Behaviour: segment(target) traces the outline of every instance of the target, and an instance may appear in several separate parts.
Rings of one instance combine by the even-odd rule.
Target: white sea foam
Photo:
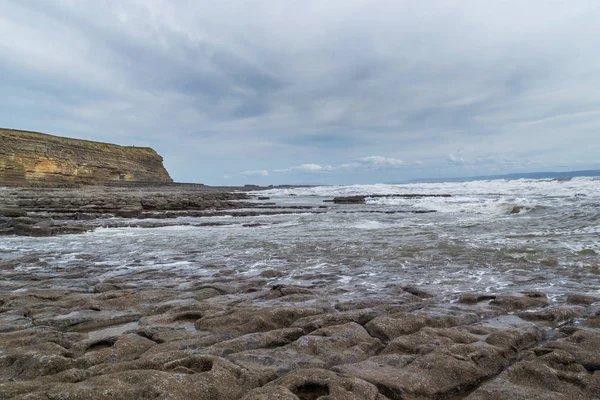
[[[355,185],[341,186],[325,186],[272,189],[252,193],[256,195],[263,195],[277,197],[283,197],[292,195],[299,196],[317,196],[326,197],[364,195],[374,194],[379,195],[402,194],[417,193],[428,194],[474,195],[478,196],[494,194],[500,196],[512,196],[516,195],[524,197],[537,196],[564,197],[572,197],[576,196],[600,198],[600,179],[596,177],[577,177],[567,180],[545,179],[488,180],[459,182],[425,183]]]
[[[386,224],[383,223],[379,221],[369,220],[364,220],[351,224],[351,227],[357,229],[366,229],[364,230],[380,229],[386,225]]]
[[[523,215],[534,210],[543,208],[569,206],[600,201],[600,179],[595,177],[582,177],[566,180],[540,179],[496,180],[459,182],[401,184],[393,185],[387,184],[307,187],[278,189],[272,189],[258,193],[269,196],[276,200],[280,197],[282,202],[297,199],[320,198],[361,195],[365,196],[374,195],[365,199],[366,204],[405,210],[430,210],[442,213],[476,214],[480,215],[497,216],[515,214]],[[452,197],[377,197],[382,196],[404,195],[402,194],[424,194],[428,195],[447,194]]]

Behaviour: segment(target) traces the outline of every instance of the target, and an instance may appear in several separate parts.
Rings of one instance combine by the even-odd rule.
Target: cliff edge
[[[40,133],[0,128],[0,186],[17,186],[31,184],[49,185],[58,184],[97,184],[112,181],[161,183],[173,181],[164,167],[162,157],[153,149],[145,147],[121,146],[113,144],[59,137]]]

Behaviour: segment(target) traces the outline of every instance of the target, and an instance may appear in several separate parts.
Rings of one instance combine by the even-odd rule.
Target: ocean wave
[[[527,199],[518,199],[518,201],[494,198],[483,198],[460,196],[459,197],[441,198],[434,197],[422,198],[378,197],[364,199],[366,204],[393,207],[400,207],[406,210],[432,210],[442,213],[464,213],[496,215],[523,214],[536,210],[546,209],[550,207],[545,205],[534,203]]]
[[[274,197],[299,196],[313,196],[326,197],[367,195],[386,195],[415,193],[428,194],[449,194],[453,196],[479,196],[486,195],[507,196],[516,195],[527,196],[566,197],[571,198],[575,197],[600,198],[600,188],[597,177],[575,177],[567,180],[557,179],[524,179],[508,180],[504,179],[494,180],[455,182],[395,184],[382,184],[331,186],[298,187],[294,188],[275,188],[251,193],[255,195],[262,195]]]

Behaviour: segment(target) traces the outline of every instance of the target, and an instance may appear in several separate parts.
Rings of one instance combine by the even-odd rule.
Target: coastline
[[[230,187],[212,187],[199,184],[173,183],[112,182],[110,184],[89,186],[75,185],[68,187],[46,187],[24,186],[8,188],[0,192],[0,235],[47,236],[82,233],[100,227],[119,227],[138,226],[147,228],[181,224],[170,220],[182,217],[197,217],[221,215],[246,216],[254,213],[253,209],[273,205],[265,202],[258,203],[248,192],[265,189],[254,185]],[[127,219],[115,223],[114,218]],[[135,224],[126,221],[131,219],[137,219]],[[152,220],[155,222],[143,222],[138,220]],[[278,213],[276,209],[269,212]]]
[[[539,292],[457,293],[451,297],[414,285],[389,282],[384,293],[358,294],[330,284],[297,285],[279,282],[283,272],[271,267],[251,276],[215,265],[202,265],[209,275],[186,267],[188,260],[182,257],[180,264],[158,268],[134,263],[117,271],[90,251],[60,264],[49,264],[41,254],[27,254],[0,264],[0,399],[129,399],[133,398],[208,399],[436,399],[595,398],[600,384],[600,298],[574,293],[556,302]],[[166,185],[168,189],[120,187],[84,187],[80,189],[14,189],[8,206],[26,211],[29,215],[9,218],[33,218],[33,227],[50,218],[55,222],[44,226],[118,227],[134,220],[134,226],[167,226],[159,223],[182,225],[180,218],[217,215],[240,216],[250,213],[326,213],[328,205],[294,208],[279,206],[248,193],[252,188],[219,188]],[[322,280],[315,271],[313,281]]]

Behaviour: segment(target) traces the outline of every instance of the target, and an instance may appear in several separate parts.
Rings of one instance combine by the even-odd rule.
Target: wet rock
[[[558,260],[555,258],[548,258],[540,260],[540,264],[547,266],[553,267],[558,265]]]
[[[589,316],[585,321],[585,326],[593,328],[600,328],[600,315]]]
[[[267,385],[263,387],[257,388],[252,390],[241,399],[244,400],[299,400],[299,397],[294,394],[287,388],[283,386],[273,385]],[[317,394],[322,394],[322,392],[317,391]],[[313,389],[312,393],[316,393]]]
[[[223,356],[244,351],[259,349],[271,349],[284,346],[291,343],[301,337],[304,333],[302,329],[296,328],[283,328],[267,332],[251,333],[234,339],[221,342],[207,348],[206,352],[216,355]]]
[[[521,206],[513,206],[509,212],[509,214],[516,214],[520,213],[523,207]]]
[[[400,336],[414,333],[426,326],[435,327],[450,327],[476,321],[476,316],[467,314],[459,316],[444,316],[440,315],[432,316],[426,314],[410,313],[398,313],[387,316],[380,316],[375,318],[366,324],[365,327],[372,336],[387,342],[395,338]]]
[[[372,355],[382,347],[382,343],[369,335],[365,328],[354,322],[350,322],[345,324],[326,327],[315,330],[311,334],[301,337],[289,346],[300,352],[308,354],[314,354],[325,360],[327,364],[332,365],[343,363],[352,362],[352,360],[366,358],[366,356]]]
[[[337,399],[342,400],[383,400],[387,398],[380,394],[375,386],[360,379],[342,376],[331,371],[320,369],[301,369],[290,373],[260,388],[251,391],[241,399],[244,400],[268,400],[272,399],[289,400]]]
[[[265,296],[265,298],[275,298],[293,295],[309,295],[313,293],[310,289],[303,287],[299,286],[277,285],[273,285],[269,291]]]
[[[176,341],[182,341],[200,338],[207,336],[213,336],[206,333],[202,334],[194,330],[186,329],[186,326],[179,326],[149,326],[141,327],[135,332],[139,335],[147,338],[158,344],[166,343]],[[211,345],[214,341],[210,343]]]
[[[394,317],[382,316],[375,318],[365,325],[365,327],[371,336],[378,338],[384,341],[389,341],[399,336],[413,333],[418,331],[427,325],[429,318],[428,316],[415,314],[405,314]]]
[[[477,294],[471,293],[462,293],[459,299],[459,302],[465,304],[476,304],[480,302],[491,300],[494,300],[496,297],[496,295]]]
[[[334,197],[333,200],[329,201],[338,204],[364,204],[367,198],[413,198],[436,197],[452,197],[448,194],[393,194],[385,195],[373,194],[371,195],[363,195],[340,197]]]
[[[567,298],[567,304],[580,305],[590,305],[597,302],[600,302],[600,297],[578,294],[569,294]]]
[[[83,233],[92,230],[92,227],[83,225],[72,224],[66,225],[55,225],[49,220],[44,220],[35,224],[15,223],[10,233],[23,236],[45,237],[63,234],[74,234]]]
[[[518,312],[517,315],[524,320],[533,321],[549,321],[558,324],[562,324],[572,319],[582,316],[586,310],[580,307],[555,307],[553,308],[546,309],[539,311],[528,311]]]
[[[388,300],[380,298],[359,298],[341,302],[335,304],[335,309],[341,311],[346,311],[364,309],[373,309],[390,310],[399,307],[407,306],[408,308],[417,307],[421,307],[418,303],[422,302],[423,299],[409,293],[402,291],[392,303]]]
[[[38,344],[51,342],[60,346],[64,349],[68,349],[76,342],[81,340],[86,336],[83,334],[70,332],[66,333],[58,331],[50,327],[38,327],[33,326],[20,330],[16,330],[4,333],[0,333],[0,343],[2,343],[2,348],[12,350],[24,347],[33,346]]]
[[[22,314],[7,314],[3,315],[0,315],[0,333],[8,332],[25,329],[33,326],[31,320],[31,318],[27,317]]]
[[[48,225],[39,225],[37,224],[33,225],[21,223],[16,223],[13,228],[13,233],[17,235],[28,236],[42,237],[47,236],[53,236],[53,228]]]
[[[265,278],[276,278],[284,276],[285,274],[284,272],[272,269],[267,269],[263,271],[262,271],[259,276]]]
[[[218,296],[222,294],[222,292],[216,288],[203,288],[193,292],[193,295],[194,299],[199,301],[207,299]]]
[[[14,379],[10,379],[6,381],[0,381],[0,399],[15,400],[15,399],[32,400],[47,400],[48,398],[43,395],[40,391],[49,388],[49,383],[38,381],[19,381]]]
[[[600,368],[600,356],[598,350],[600,343],[600,333],[580,330],[567,338],[549,342],[545,345],[535,349],[527,356],[513,365],[497,377],[483,385],[466,398],[470,400],[498,399],[514,400],[538,398],[549,399],[597,399],[600,392],[600,376],[597,372]]]
[[[375,354],[382,346],[380,341],[371,337],[362,326],[352,322],[347,324],[328,327],[319,329],[306,336],[301,337],[289,345],[274,349],[263,349],[247,351],[234,354],[228,357],[236,363],[255,369],[262,369],[276,375],[281,375],[297,368],[327,368],[339,364],[349,363],[363,360]]]
[[[402,288],[404,291],[414,295],[421,298],[430,298],[434,297],[434,295],[428,292],[416,287],[412,286],[407,286]]]
[[[160,314],[164,320],[176,322],[177,321],[185,321],[194,322],[201,318],[209,312],[219,311],[224,309],[213,305],[208,305],[199,301],[194,298],[188,298],[186,299],[177,299],[165,301],[151,307],[149,312],[155,316],[155,314]]]
[[[234,337],[249,333],[267,331],[281,328],[289,326],[295,321],[303,317],[311,315],[321,314],[324,310],[318,308],[302,307],[294,307],[284,306],[280,307],[250,308],[246,307],[229,310],[225,312],[207,316],[196,321],[195,326],[197,330],[206,330],[217,333],[225,333]]]
[[[119,290],[123,289],[122,285],[111,283],[102,282],[97,284],[94,287],[94,292],[97,293],[102,293]]]
[[[365,200],[367,196],[349,196],[345,197],[334,197],[332,201],[333,203],[338,204],[365,204]]]
[[[533,292],[528,293],[524,293],[523,296],[498,296],[489,303],[491,305],[499,308],[505,311],[512,311],[526,309],[530,308],[545,307],[549,305],[546,295],[541,293]]]
[[[535,331],[516,331],[508,333],[500,340],[493,340],[494,344],[483,342],[461,343],[461,341],[472,341],[471,337],[460,334],[455,335],[456,343],[446,331],[439,335],[434,331],[418,332],[416,341],[405,341],[404,346],[397,342],[387,351],[391,353],[373,357],[363,362],[338,366],[333,370],[363,379],[375,385],[382,394],[392,399],[419,398],[444,398],[469,391],[484,380],[500,372],[506,363],[517,356],[519,350],[535,344],[542,336],[541,330]],[[423,355],[406,354],[407,350],[414,352],[424,345],[432,346],[427,336],[437,337],[437,348],[431,348]],[[393,354],[394,349],[400,350],[402,354]]]
[[[196,354],[206,354],[210,355],[211,351],[205,351],[205,349],[217,343],[225,341],[229,339],[229,335],[222,335],[205,332],[197,332],[195,333],[184,330],[173,329],[170,333],[165,329],[161,329],[164,327],[159,327],[149,338],[160,345],[149,349],[144,355],[148,357],[161,356],[165,354],[178,353],[183,353],[187,355]]]
[[[7,217],[15,218],[18,217],[23,217],[27,216],[27,212],[26,211],[19,208],[13,207],[0,207],[0,216]]]
[[[502,348],[516,356],[514,353],[532,346],[542,339],[543,335],[542,330],[536,327],[527,328],[518,330],[498,330],[489,334],[485,340],[485,343]]]
[[[364,325],[377,316],[381,314],[381,312],[373,309],[362,309],[360,310],[355,310],[329,313],[305,317],[297,320],[292,324],[292,327],[299,327],[303,329],[305,333],[309,333],[317,329],[329,326],[345,324],[349,322],[353,322]]]
[[[43,316],[36,317],[33,321],[34,325],[41,326],[50,326],[56,329],[64,331],[70,330],[73,331],[88,331],[110,326],[116,325],[139,320],[142,315],[138,313],[109,311],[90,311],[75,311],[68,314]]]
[[[142,211],[142,206],[134,208],[135,207],[127,208],[122,208],[117,211],[116,211],[115,215],[118,217],[125,218],[136,218],[140,215]]]
[[[514,314],[504,314],[484,319],[475,325],[483,328],[508,329],[517,330],[535,328],[536,326],[534,323],[524,320]]]
[[[6,350],[0,359],[0,364],[4,367],[5,371],[10,377],[22,379],[33,379],[41,376],[54,374],[74,367],[74,360],[70,357],[71,353],[63,347],[55,343],[49,342],[41,342],[31,346],[18,347]]]
[[[210,400],[219,399],[228,400],[238,399],[252,389],[262,384],[261,380],[248,371],[216,357],[200,356],[194,356],[170,362],[164,365],[161,370],[132,370],[109,374],[96,376],[79,383],[72,384],[68,383],[55,385],[49,389],[40,391],[49,399],[112,399],[123,400],[134,399],[167,398],[175,400],[195,399],[202,400]]]
[[[34,225],[35,224],[40,223],[40,219],[36,218],[28,217],[17,217],[19,218],[14,218],[13,221],[15,223],[30,225]],[[49,224],[53,226],[53,221],[49,219]]]
[[[134,333],[135,334],[125,334],[118,337],[110,337],[97,340],[89,340],[78,343],[71,349],[74,354],[79,355],[74,363],[75,367],[84,369],[97,364],[114,363],[119,363],[136,359],[157,343],[151,340]]]
[[[551,341],[546,344],[546,348],[562,350],[567,352],[573,356],[576,362],[582,365],[589,372],[600,371],[600,331],[580,330],[572,335],[562,340]]]
[[[142,306],[169,300],[173,298],[173,293],[167,290],[161,289],[138,290],[130,289],[125,289],[126,286],[122,283],[115,283],[123,289],[121,290],[104,292],[99,294],[97,298],[106,309],[118,310],[122,310],[118,312],[126,313],[129,310],[141,310]]]
[[[416,333],[399,337],[391,341],[381,354],[426,354],[441,348],[449,346],[456,343],[469,344],[482,340],[478,335],[471,334],[467,328],[447,328],[438,329],[425,327]],[[489,329],[486,334],[491,333]],[[481,331],[476,332],[481,335]]]

